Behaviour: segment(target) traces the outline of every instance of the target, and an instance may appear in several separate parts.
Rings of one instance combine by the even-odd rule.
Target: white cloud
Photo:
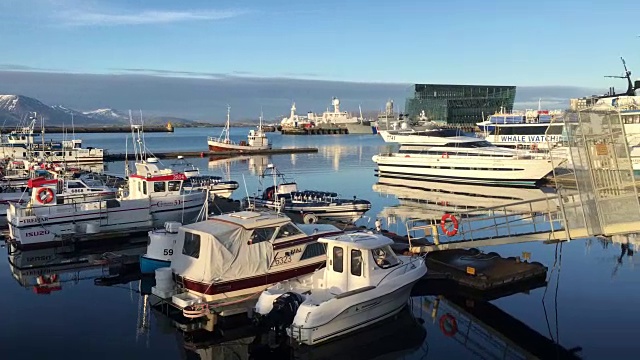
[[[55,12],[55,18],[64,25],[75,26],[104,26],[127,25],[137,25],[169,23],[191,21],[211,21],[232,18],[244,14],[244,11],[232,10],[208,10],[186,11],[174,11],[146,10],[135,12],[92,11],[91,11],[74,9]]]

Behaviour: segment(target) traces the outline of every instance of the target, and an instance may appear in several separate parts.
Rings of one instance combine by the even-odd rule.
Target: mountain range
[[[15,126],[22,122],[35,112],[39,120],[44,118],[45,126],[71,126],[72,118],[74,125],[85,126],[104,126],[129,125],[129,119],[128,115],[113,109],[100,109],[89,111],[79,111],[60,105],[47,105],[34,98],[22,95],[0,95],[0,122],[5,126]],[[169,120],[175,126],[196,126],[200,124],[191,120],[181,118],[164,116],[155,116],[143,117],[145,125],[156,125],[165,126]],[[134,119],[138,120],[141,116],[133,114]]]

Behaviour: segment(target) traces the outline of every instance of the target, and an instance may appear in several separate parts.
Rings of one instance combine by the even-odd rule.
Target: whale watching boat
[[[356,232],[342,235],[321,237],[318,242],[326,246],[326,266],[307,276],[280,282],[266,289],[260,296],[254,310],[261,320],[280,328],[287,327],[287,334],[298,343],[313,345],[327,341],[376,323],[399,313],[407,304],[413,285],[428,272],[423,257],[398,256],[394,254],[391,248],[393,241],[385,236],[368,232]]]
[[[172,304],[179,308],[215,301],[236,301],[246,296],[256,295],[268,286],[277,282],[312,273],[325,262],[325,254],[324,245],[316,241],[320,236],[341,234],[341,230],[331,225],[305,225],[293,223],[290,218],[279,214],[244,211],[213,216],[207,220],[181,226],[176,233],[167,235],[168,239],[175,239],[173,246],[173,255],[169,258],[172,273],[176,283],[166,287],[158,286],[151,291],[163,298],[171,297]],[[157,258],[156,254],[151,254],[148,247],[147,257]]]
[[[271,149],[271,145],[265,133],[262,128],[262,114],[260,117],[260,123],[258,127],[249,131],[248,140],[237,143],[233,142],[229,137],[230,121],[230,106],[227,109],[227,120],[224,129],[218,138],[210,137],[208,139],[208,147],[210,152],[238,152],[238,153],[264,150]]]
[[[464,135],[460,130],[434,128],[428,130],[394,133],[379,131],[386,142],[397,142],[401,145],[397,152],[375,155],[372,159],[378,166],[379,175],[389,177],[447,182],[472,183],[487,185],[533,186],[554,169],[550,159],[541,158],[524,151],[498,147],[482,139]]]
[[[307,190],[299,191],[296,182],[286,180],[283,174],[279,172],[273,164],[269,164],[262,174],[260,179],[266,179],[270,176],[273,180],[273,185],[269,186],[258,196],[249,196],[242,201],[249,207],[264,207],[286,213],[291,216],[299,216],[305,224],[314,223],[321,219],[326,219],[352,223],[361,218],[365,212],[371,208],[371,203],[366,200],[354,198],[350,199],[339,198],[337,193],[333,192]]]
[[[148,231],[156,227],[162,227],[166,221],[179,221],[189,223],[195,221],[203,205],[207,200],[207,193],[203,191],[185,191],[182,186],[186,179],[185,175],[166,168],[161,168],[157,159],[146,156],[141,135],[141,126],[132,125],[132,132],[137,129],[139,148],[136,152],[136,173],[128,176],[127,190],[120,192],[116,198],[81,202],[63,203],[57,191],[58,179],[30,181],[31,197],[27,204],[10,203],[7,213],[7,220],[9,224],[9,241],[18,248],[45,247],[58,245],[62,242],[73,241],[95,240]]]

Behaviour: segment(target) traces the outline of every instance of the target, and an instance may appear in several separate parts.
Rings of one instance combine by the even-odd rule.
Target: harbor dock
[[[333,128],[316,127],[312,128],[282,128],[280,131],[282,135],[327,135],[344,134],[348,134],[348,130],[345,128],[337,128],[339,127]]]
[[[218,151],[214,152],[204,151],[188,151],[166,152],[158,152],[154,153],[154,156],[159,159],[177,158],[178,156],[187,157],[196,157],[219,156],[227,156],[229,157],[241,155],[271,155],[286,154],[309,153],[317,153],[319,148],[281,148],[279,149],[271,149],[244,151]],[[116,154],[104,154],[104,161],[116,161],[125,160],[127,154],[121,153]],[[131,153],[128,158],[132,158]]]
[[[44,131],[48,134],[57,133],[72,133],[70,132],[79,133],[131,133],[131,126],[107,126],[103,127],[93,126],[76,126],[72,129],[68,127],[64,127],[46,126]],[[144,126],[144,132],[174,132],[174,128],[167,126]],[[0,131],[3,133],[9,133],[12,129],[7,128]],[[34,133],[39,134],[42,130],[39,128],[34,128]]]

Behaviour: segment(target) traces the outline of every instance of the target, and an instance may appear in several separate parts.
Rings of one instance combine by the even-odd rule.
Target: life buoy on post
[[[455,318],[449,313],[447,313],[440,318],[439,322],[440,328],[444,335],[448,337],[450,337],[454,336],[457,332],[457,322]]]
[[[450,214],[447,213],[442,216],[440,225],[442,230],[446,235],[451,237],[452,236],[456,235],[458,231],[458,221],[455,217],[454,215]],[[453,225],[453,229],[448,229],[446,225],[447,220],[451,221]]]
[[[306,224],[315,224],[318,220],[317,216],[311,213],[310,213],[303,215],[303,222]]]
[[[54,198],[54,194],[51,188],[41,188],[37,191],[36,195],[36,199],[39,203],[44,204],[48,204],[52,202]]]

